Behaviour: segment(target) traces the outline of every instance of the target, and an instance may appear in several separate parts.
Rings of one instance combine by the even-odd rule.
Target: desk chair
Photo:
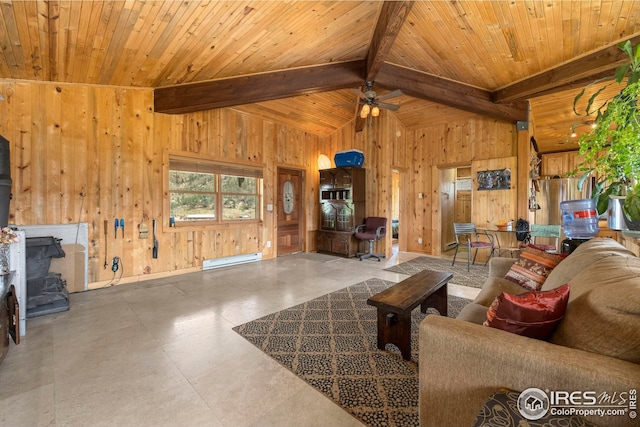
[[[558,253],[558,248],[559,238],[561,234],[561,225],[544,225],[532,224],[530,227],[530,235],[532,239],[531,243],[537,247],[551,253]],[[539,243],[536,238],[545,238],[546,240],[555,239],[555,244],[551,244]]]
[[[385,258],[385,254],[373,253],[373,248],[374,242],[379,240],[386,236],[386,228],[387,218],[379,217],[368,217],[364,224],[357,226],[355,230],[355,237],[360,240],[369,242],[369,252],[365,253],[356,253],[360,260],[371,258],[377,258],[378,262],[379,262],[381,258]]]
[[[475,264],[477,253],[479,249],[490,249],[490,254],[485,263],[485,267],[491,256],[493,256],[495,250],[494,243],[494,236],[486,232],[478,232],[474,223],[454,223],[454,230],[456,242],[455,245],[455,251],[452,266],[454,265],[459,247],[463,247],[467,249],[467,266],[469,272],[471,263],[470,256],[471,248],[475,249],[473,260],[473,264]],[[483,235],[488,240],[480,240],[480,235]]]

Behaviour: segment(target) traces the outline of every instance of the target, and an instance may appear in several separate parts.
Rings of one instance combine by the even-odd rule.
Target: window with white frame
[[[175,156],[170,158],[168,191],[169,193],[170,215],[177,225],[188,223],[219,223],[227,221],[244,221],[259,220],[261,215],[262,170],[240,165],[226,164],[192,158]]]

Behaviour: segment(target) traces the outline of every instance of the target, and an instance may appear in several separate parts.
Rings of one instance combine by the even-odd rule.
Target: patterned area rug
[[[236,332],[366,424],[373,427],[418,426],[418,347],[418,325],[425,316],[417,307],[412,314],[412,361],[404,361],[395,345],[388,344],[385,351],[378,350],[376,343],[376,308],[365,304],[368,298],[395,283],[376,278],[368,280],[233,328]],[[449,296],[448,315],[453,318],[470,300]]]
[[[482,263],[478,263],[470,266],[470,271],[467,271],[467,266],[466,253],[462,253],[462,258],[458,257],[454,266],[451,265],[451,260],[424,256],[421,256],[411,260],[386,269],[388,271],[404,274],[411,275],[424,270],[429,270],[449,272],[453,272],[453,277],[450,282],[458,285],[462,285],[477,288],[481,288],[483,284],[488,277],[489,271],[489,266]]]

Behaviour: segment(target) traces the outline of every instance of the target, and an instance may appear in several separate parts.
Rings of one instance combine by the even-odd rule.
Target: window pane
[[[213,174],[193,172],[177,171],[170,171],[169,177],[170,181],[169,189],[172,190],[192,191],[207,192],[211,192],[215,191],[215,183]]]
[[[183,193],[170,193],[170,216],[174,217],[176,221],[212,220],[216,220],[215,209],[215,195],[211,194]]]
[[[221,192],[226,193],[256,194],[256,183],[257,179],[250,177],[233,176],[227,175],[221,175]]]
[[[252,219],[257,219],[257,214],[256,206],[257,202],[257,196],[230,196],[222,195],[222,219],[225,220]]]

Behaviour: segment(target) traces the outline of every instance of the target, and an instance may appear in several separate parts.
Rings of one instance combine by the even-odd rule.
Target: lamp
[[[318,157],[318,166],[319,170],[328,169],[330,169],[332,165],[331,164],[331,160],[326,155],[322,154],[321,153]]]
[[[361,118],[366,118],[370,112],[370,107],[368,104],[364,104],[361,110],[360,115]]]
[[[380,112],[378,106],[374,106],[371,110],[371,115],[374,117],[378,117]]]

